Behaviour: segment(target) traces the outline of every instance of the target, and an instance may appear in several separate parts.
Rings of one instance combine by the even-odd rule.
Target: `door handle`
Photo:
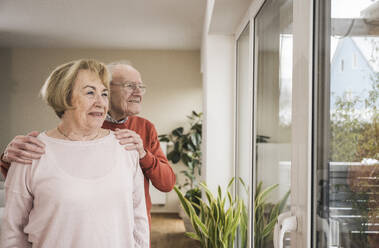
[[[274,229],[274,235],[273,239],[274,243],[274,248],[283,248],[284,246],[284,237],[285,233],[290,232],[296,231],[297,229],[297,218],[296,216],[292,216],[290,212],[286,212],[279,215],[278,218],[277,222]]]

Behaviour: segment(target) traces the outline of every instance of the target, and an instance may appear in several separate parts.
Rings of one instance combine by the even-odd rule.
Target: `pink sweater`
[[[32,166],[27,166],[14,163],[9,170],[5,185],[6,189],[6,203],[2,225],[0,247],[5,248],[11,247],[82,248],[110,248],[126,248],[149,247],[149,230],[144,193],[144,179],[139,163],[138,153],[134,151],[126,151],[118,142],[112,133],[104,138],[91,141],[69,141],[52,138],[43,133],[38,136],[46,145],[46,153],[38,160],[34,160]]]

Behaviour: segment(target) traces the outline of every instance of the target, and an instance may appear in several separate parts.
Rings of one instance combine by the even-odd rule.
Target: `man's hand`
[[[138,151],[140,159],[141,159],[146,155],[146,151],[144,149],[143,142],[139,135],[135,132],[131,130],[127,129],[116,129],[115,132],[115,136],[119,141],[120,145],[125,145],[125,149],[128,150],[134,150],[134,149]]]
[[[25,136],[21,135],[22,136],[17,136],[9,143],[4,152],[3,161],[9,163],[13,162],[17,162],[23,164],[32,164],[32,159],[39,159],[45,151],[45,145],[43,142],[36,138],[40,132],[34,131],[29,133]]]

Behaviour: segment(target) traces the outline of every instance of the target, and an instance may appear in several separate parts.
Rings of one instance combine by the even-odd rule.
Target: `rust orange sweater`
[[[149,192],[149,179],[152,183],[159,191],[168,192],[172,190],[176,181],[176,177],[166,157],[160,147],[157,132],[153,124],[149,121],[143,118],[136,116],[129,116],[126,122],[121,124],[105,121],[102,128],[114,130],[117,128],[122,129],[129,129],[134,131],[139,134],[143,142],[146,153],[145,157],[139,160],[144,176],[144,186],[146,202],[147,212],[149,220],[149,224],[151,227],[151,217],[150,213],[152,205]]]

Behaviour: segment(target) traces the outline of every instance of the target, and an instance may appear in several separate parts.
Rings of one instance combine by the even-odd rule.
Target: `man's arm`
[[[43,142],[36,138],[39,134],[39,132],[33,131],[25,136],[21,135],[22,136],[16,136],[7,146],[4,152],[1,156],[0,166],[1,168],[1,172],[5,178],[10,167],[10,163],[15,162],[22,164],[32,164],[32,159],[39,159],[44,152],[45,145]]]
[[[151,142],[149,146],[146,150],[146,155],[140,160],[140,164],[142,169],[144,173],[151,181],[154,186],[161,191],[168,192],[172,190],[176,182],[176,178],[175,174],[161,148],[155,129],[153,133],[154,133],[151,137]]]
[[[163,192],[168,192],[172,190],[176,182],[176,177],[166,157],[161,149],[156,130],[152,124],[148,132],[150,133],[145,134],[148,138],[145,137],[145,144],[142,143],[142,139],[138,134],[133,131],[125,129],[121,130],[116,130],[116,137],[120,140],[120,144],[125,145],[125,149],[130,150],[135,149],[139,152],[140,156],[139,162],[143,172],[146,177],[151,181],[155,188]]]

